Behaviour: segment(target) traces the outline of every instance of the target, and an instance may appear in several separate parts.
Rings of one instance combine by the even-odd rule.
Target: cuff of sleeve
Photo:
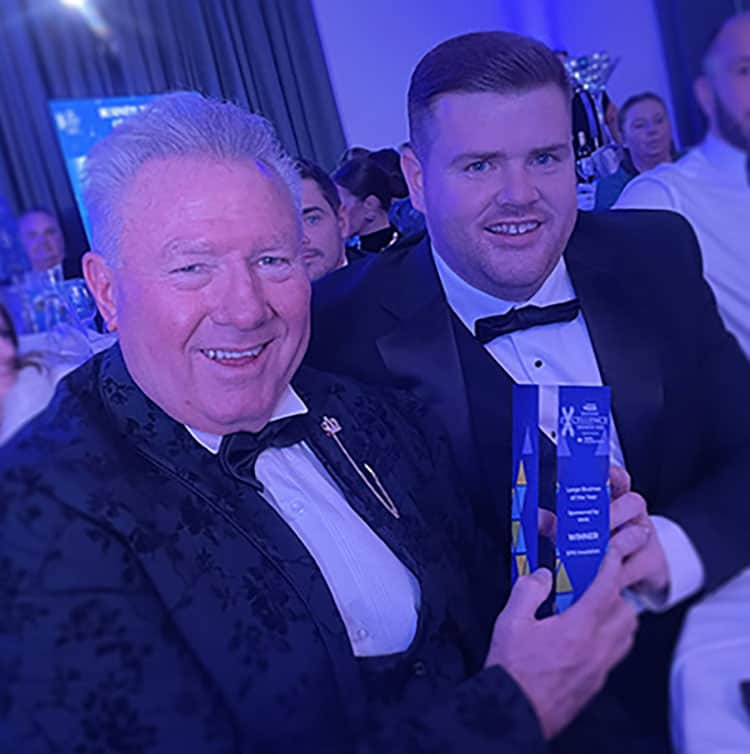
[[[663,550],[669,570],[670,580],[667,592],[657,595],[639,591],[638,598],[645,608],[654,612],[664,612],[701,589],[705,581],[705,575],[702,562],[696,549],[681,527],[673,521],[665,517],[652,514],[651,519]]]

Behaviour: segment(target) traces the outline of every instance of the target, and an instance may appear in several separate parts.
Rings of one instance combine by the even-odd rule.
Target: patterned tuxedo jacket
[[[373,661],[354,658],[343,622],[318,567],[288,526],[250,487],[224,473],[219,462],[155,405],[132,383],[117,345],[80,368],[63,382],[50,407],[4,449],[0,463],[0,752],[101,754],[112,752],[139,754],[279,752],[537,752],[545,749],[534,713],[517,685],[500,669],[481,670],[490,627],[476,618],[475,557],[482,536],[456,495],[450,464],[442,458],[440,442],[417,433],[417,406],[394,394],[385,395],[311,370],[302,370],[293,383],[308,406],[306,440],[356,511],[418,578],[422,595],[417,633],[407,652]],[[398,521],[374,498],[320,424],[323,416],[334,416],[343,427],[340,436],[355,460],[371,464],[401,511]]]

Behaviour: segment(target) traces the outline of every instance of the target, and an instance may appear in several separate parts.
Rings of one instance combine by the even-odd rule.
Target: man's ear
[[[342,203],[336,213],[336,221],[338,225],[340,235],[343,239],[347,237],[348,220],[345,208]]]
[[[114,279],[112,269],[102,255],[89,251],[84,256],[82,262],[84,277],[88,287],[95,299],[100,313],[108,330],[117,331],[117,304],[114,289]]]
[[[410,198],[413,206],[418,210],[424,213],[425,209],[423,185],[423,171],[421,162],[411,146],[405,146],[402,151],[401,156],[401,168],[409,188]]]
[[[708,120],[713,124],[715,107],[715,97],[711,83],[706,75],[700,75],[694,82],[693,87],[694,95],[702,111]]]

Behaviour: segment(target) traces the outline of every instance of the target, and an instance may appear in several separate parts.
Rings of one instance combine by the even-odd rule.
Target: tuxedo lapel
[[[423,548],[430,538],[430,531],[414,501],[413,492],[419,482],[414,473],[401,463],[401,456],[409,450],[399,446],[398,439],[388,433],[382,422],[382,404],[365,393],[361,393],[350,384],[321,384],[312,370],[303,369],[293,384],[311,410],[304,417],[307,426],[306,441],[341,490],[346,500],[362,519],[389,547],[421,582],[427,561]],[[395,517],[382,502],[378,481],[397,508],[399,516]],[[324,419],[335,419],[341,429],[334,438],[322,428]],[[369,467],[377,477],[377,483],[365,467]],[[309,387],[316,382],[314,392]]]
[[[662,419],[664,402],[664,388],[657,346],[649,336],[657,329],[649,321],[636,292],[642,287],[637,280],[624,280],[607,265],[607,247],[617,240],[596,238],[587,232],[585,217],[580,219],[565,255],[568,271],[580,302],[604,384],[611,387],[613,413],[626,464],[638,488],[650,488],[658,471],[653,461],[665,439]]]
[[[479,475],[473,504],[479,525],[492,540],[497,551],[495,568],[500,579],[499,584],[503,603],[510,585],[511,507],[510,498],[512,471],[512,379],[455,316],[454,325],[466,384],[476,457]]]
[[[364,390],[354,383],[323,374],[324,394],[306,392],[312,370],[302,369],[293,384],[311,410],[305,417],[308,427],[305,440],[338,486],[349,505],[419,582],[421,595],[415,636],[404,656],[409,657],[424,651],[426,646],[451,625],[460,631],[464,661],[472,667],[480,667],[486,647],[485,627],[493,625],[497,603],[484,588],[485,579],[495,589],[497,568],[489,578],[485,572],[479,573],[476,583],[471,576],[477,548],[476,519],[468,501],[457,498],[454,470],[437,467],[412,412],[419,409],[408,395]],[[381,495],[385,491],[398,509],[398,518],[388,511],[364,480],[363,473]],[[320,427],[324,419],[335,419],[341,428],[334,439]],[[477,620],[477,598],[482,605],[490,603],[493,613],[489,621]],[[378,476],[379,486],[368,473],[365,464]]]
[[[392,271],[393,283],[387,287],[380,306],[393,318],[393,327],[385,334],[377,338],[377,347],[388,371],[399,377],[435,414],[448,434],[454,455],[461,469],[472,469],[476,467],[464,376],[452,323],[452,315],[443,293],[432,258],[429,241],[425,240],[402,256],[400,265]]]

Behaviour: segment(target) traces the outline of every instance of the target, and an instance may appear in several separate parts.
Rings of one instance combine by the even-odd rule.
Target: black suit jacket
[[[87,363],[65,380],[49,408],[3,449],[0,478],[0,752],[132,752],[136,754],[287,752],[467,751],[516,753],[545,750],[534,714],[516,684],[500,669],[480,671],[487,638],[474,614],[469,563],[477,534],[470,516],[460,514],[449,467],[440,460],[439,442],[429,443],[418,433],[414,403],[306,369],[294,381],[310,410],[305,416],[306,440],[356,511],[415,575],[422,589],[416,638],[407,651],[374,664],[354,658],[345,628],[318,566],[283,519],[140,391],[128,374],[117,346]],[[400,510],[398,521],[374,498],[321,425],[324,415],[337,418],[343,429],[339,435],[354,459],[371,464]]]
[[[750,365],[720,320],[711,291],[703,279],[698,245],[688,223],[674,213],[650,211],[618,211],[581,215],[565,252],[566,265],[582,308],[604,384],[612,387],[613,412],[626,463],[636,489],[644,495],[652,512],[667,515],[679,523],[695,543],[706,566],[706,587],[712,588],[747,564],[750,558],[739,531],[750,531],[750,507],[744,501],[750,485]],[[313,335],[308,362],[373,382],[408,386],[430,406],[448,431],[454,453],[466,478],[477,488],[499,484],[501,505],[507,505],[510,482],[510,379],[448,308],[426,240],[414,248],[381,256],[350,270],[344,269],[315,285]],[[503,507],[500,518],[510,519]]]
[[[750,562],[746,534],[750,529],[750,506],[746,503],[750,480],[750,365],[719,318],[712,293],[703,279],[699,248],[689,224],[677,214],[652,211],[617,211],[598,214],[581,214],[564,254],[567,268],[581,305],[604,384],[612,387],[613,412],[626,463],[635,489],[644,495],[652,513],[664,514],[679,523],[696,546],[705,566],[705,587],[713,588]],[[310,363],[377,383],[398,384],[414,390],[448,430],[454,456],[475,499],[480,522],[495,534],[497,560],[488,562],[488,573],[497,568],[502,575],[501,592],[507,595],[509,579],[511,459],[511,380],[449,309],[427,242],[339,271],[315,286],[313,305],[313,339],[308,356]],[[634,702],[637,721],[652,713],[661,735],[665,733],[668,661],[685,605],[662,616],[643,616],[636,650],[614,680],[628,704]]]

